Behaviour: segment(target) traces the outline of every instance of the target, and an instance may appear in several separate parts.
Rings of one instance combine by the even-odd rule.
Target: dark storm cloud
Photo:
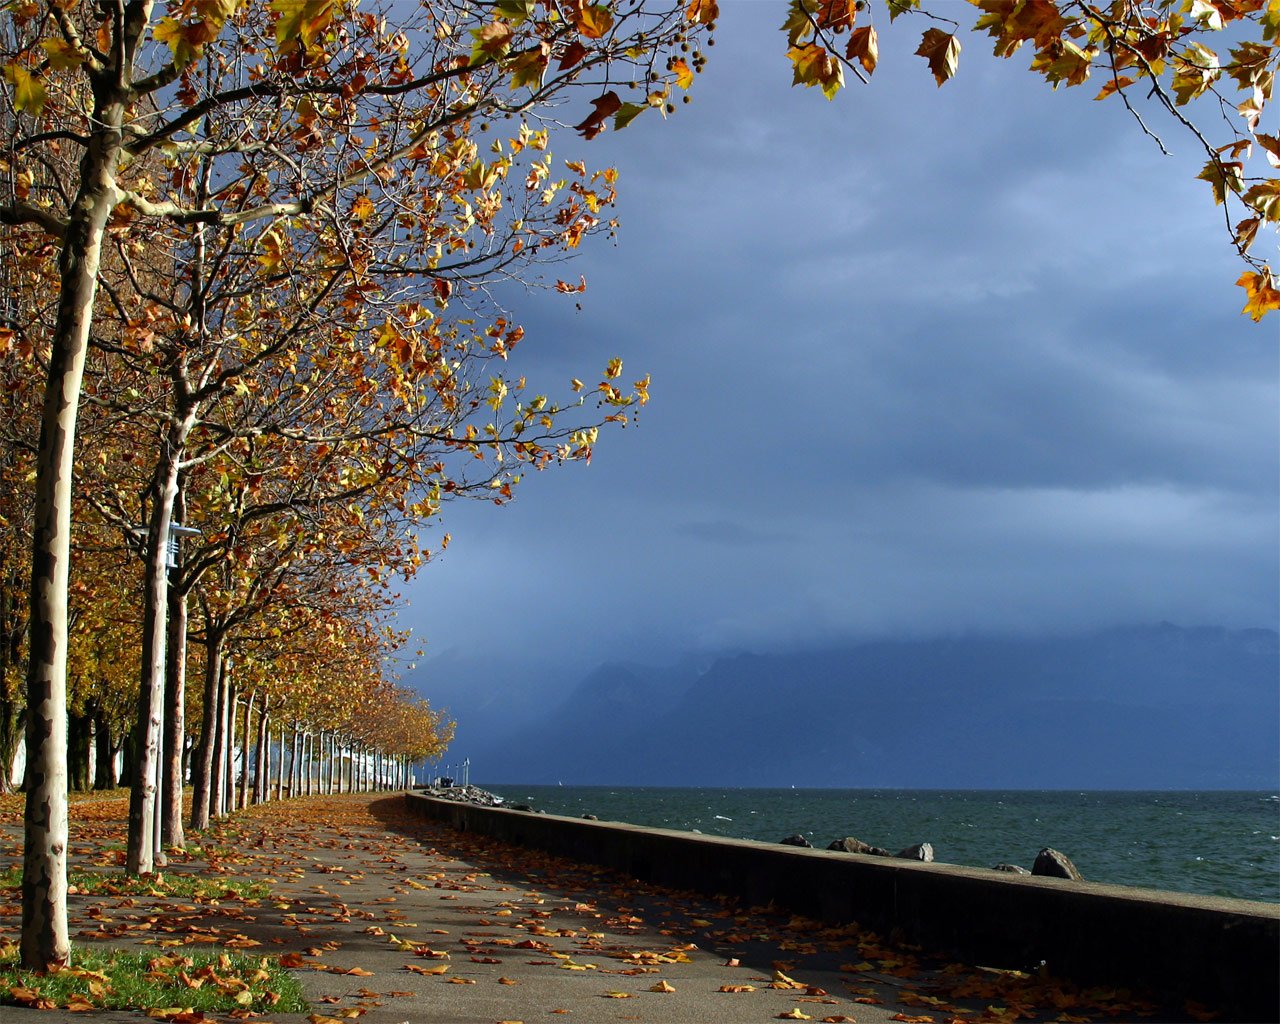
[[[770,4],[741,4],[726,12],[711,70],[669,124],[648,113],[625,132],[584,145],[562,138],[556,153],[620,166],[623,228],[617,246],[594,244],[567,272],[589,276],[581,313],[560,297],[512,292],[506,299],[529,331],[513,365],[550,391],[622,354],[627,377],[652,372],[654,401],[636,427],[604,436],[594,463],[535,475],[513,507],[453,506],[445,515],[456,544],[417,584],[411,618],[437,651],[456,650],[573,677],[609,654],[660,660],[686,650],[781,647],[869,633],[980,629],[1052,630],[1149,621],[1275,626],[1277,617],[1278,365],[1275,327],[1239,317],[1238,270],[1187,143],[1164,125],[1178,157],[1165,160],[1121,110],[1037,85],[1020,66],[991,62],[983,44],[967,46],[960,78],[938,91],[907,40],[885,41],[877,82],[828,103],[814,91],[791,90]]]

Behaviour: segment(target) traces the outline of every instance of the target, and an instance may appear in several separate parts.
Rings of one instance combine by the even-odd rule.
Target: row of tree
[[[284,725],[328,750],[377,748],[380,757],[422,757],[447,740],[448,726],[383,672],[403,640],[390,625],[392,588],[430,558],[417,537],[451,497],[479,494],[503,504],[525,470],[589,456],[599,428],[647,399],[647,379],[623,386],[619,361],[609,361],[585,408],[580,380],[560,402],[501,369],[523,335],[489,290],[571,255],[588,234],[611,231],[616,173],[553,160],[547,143],[561,104],[582,137],[669,112],[703,67],[719,13],[716,0],[446,0],[383,7],[346,0],[17,0],[0,12],[3,150],[0,154],[0,335],[4,444],[0,467],[0,626],[3,630],[0,754],[11,754],[24,706],[27,760],[22,962],[37,969],[66,963],[65,850],[69,750],[75,775],[87,716],[100,720],[108,749],[131,730],[129,870],[151,871],[158,844],[181,839],[180,790],[188,746],[198,827],[228,804],[229,753],[239,705],[242,741]],[[1033,71],[1055,87],[1107,73],[1100,99],[1146,89],[1207,148],[1204,176],[1218,202],[1247,212],[1230,236],[1249,265],[1242,279],[1254,317],[1280,305],[1269,267],[1249,252],[1261,224],[1280,218],[1280,182],[1245,174],[1252,147],[1280,160],[1280,142],[1258,128],[1274,83],[1280,0],[1116,0],[1102,7],[1072,0],[978,0],[979,22],[1005,57],[1029,43]],[[849,73],[869,76],[880,60],[877,29],[863,0],[788,0],[784,28],[796,82],[835,95]],[[889,21],[913,12],[929,19],[918,50],[940,85],[955,73],[961,43],[949,5],[887,0]],[[1231,128],[1219,148],[1183,112],[1199,98]],[[1201,40],[1227,28],[1241,38],[1225,59]],[[265,796],[267,741],[257,742],[257,786]],[[194,532],[168,566],[177,525]],[[187,709],[187,661],[202,679]]]

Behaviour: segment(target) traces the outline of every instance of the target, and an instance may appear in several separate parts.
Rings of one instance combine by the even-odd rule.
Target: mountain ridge
[[[901,786],[911,788],[1275,788],[1280,760],[1280,637],[1274,630],[1183,627],[1163,623],[1058,637],[963,636],[922,639],[885,639],[795,651],[688,658],[668,667],[622,662],[600,664],[540,716],[503,736],[493,728],[466,741],[478,778],[574,784],[751,786]]]

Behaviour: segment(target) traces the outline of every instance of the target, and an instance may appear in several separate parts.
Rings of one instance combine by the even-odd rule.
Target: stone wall
[[[740,898],[750,905],[773,904],[829,922],[850,922],[979,965],[1023,969],[1044,962],[1053,974],[1085,983],[1148,988],[1174,1000],[1193,999],[1221,1012],[1230,1021],[1280,1020],[1280,905],[1048,878],[1015,876],[988,870],[824,851],[445,801],[410,793],[405,797],[413,812],[466,831],[613,869],[635,878],[675,888]]]

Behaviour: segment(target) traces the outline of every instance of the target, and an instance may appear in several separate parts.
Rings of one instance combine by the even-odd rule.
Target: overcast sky
[[[455,543],[414,585],[407,620],[429,644],[421,687],[446,703],[475,664],[524,665],[529,674],[574,681],[598,662],[616,657],[663,663],[686,651],[761,650],[875,635],[973,631],[1055,631],[1159,621],[1275,628],[1278,615],[1278,319],[1256,325],[1239,314],[1238,268],[1189,140],[1157,120],[1174,157],[1165,159],[1117,104],[1091,102],[1098,85],[1054,93],[1026,72],[1026,57],[996,62],[981,39],[967,43],[958,78],[939,90],[915,50],[921,25],[880,19],[882,64],[869,88],[855,83],[834,101],[791,86],[778,3],[729,3],[692,103],[665,123],[652,113],[587,145],[561,137],[555,152],[621,169],[620,242],[594,245],[559,276],[588,276],[581,312],[561,295],[512,296],[511,309],[529,330],[513,368],[551,391],[621,355],[627,381],[651,372],[654,398],[635,428],[605,433],[592,465],[552,469],[524,483],[513,506],[450,505],[444,517]]]

